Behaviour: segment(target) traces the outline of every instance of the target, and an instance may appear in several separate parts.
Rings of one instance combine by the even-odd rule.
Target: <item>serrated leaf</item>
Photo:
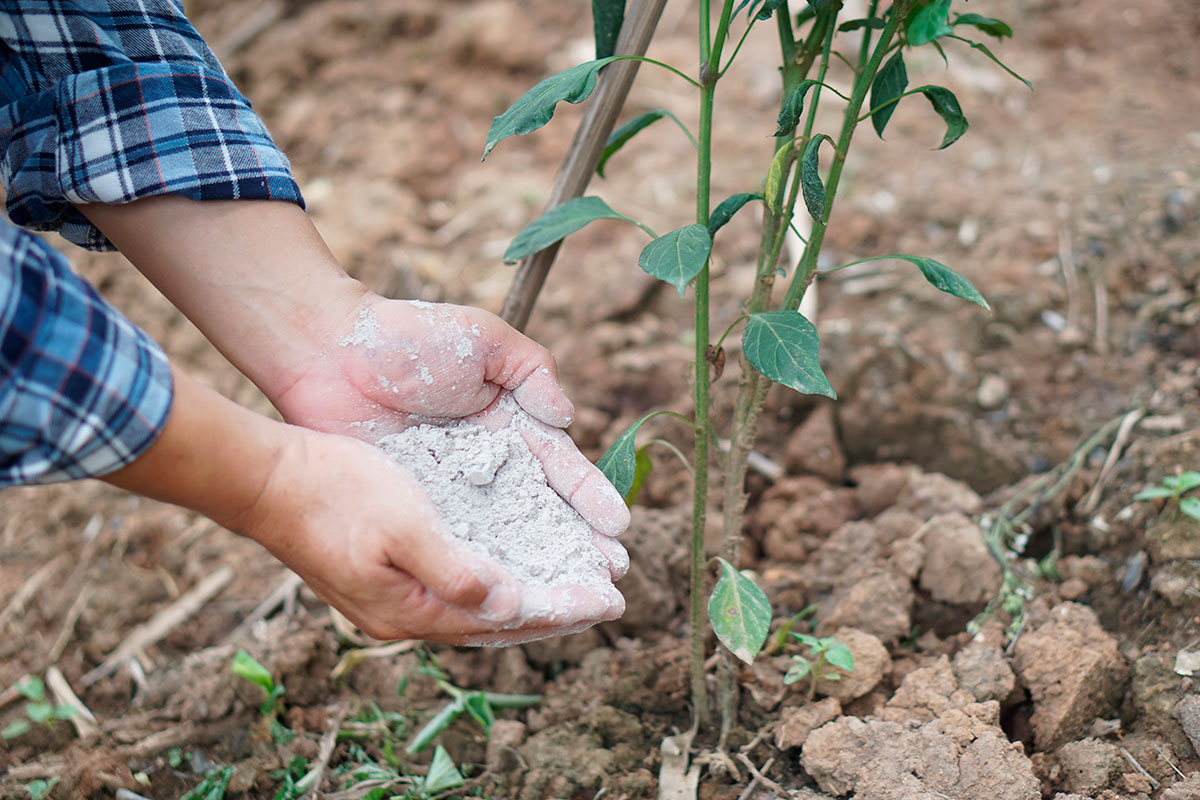
[[[1179,505],[1180,511],[1186,515],[1195,519],[1200,520],[1200,498],[1189,497],[1181,499]]]
[[[239,649],[233,658],[231,668],[232,672],[236,675],[243,678],[260,687],[269,694],[275,686],[275,682],[270,672],[260,663],[244,650]]]
[[[750,664],[761,650],[768,634],[771,617],[769,601],[760,587],[748,576],[739,572],[724,559],[718,558],[721,574],[708,603],[708,615],[719,640],[737,657],[744,662]]]
[[[666,116],[666,112],[660,108],[652,111],[645,112],[627,121],[610,135],[602,152],[596,168],[597,174],[602,178],[606,177],[604,173],[605,166],[610,158],[638,133],[652,124]]]
[[[1001,61],[988,47],[981,43],[962,38],[962,41],[968,43],[971,47],[980,51],[993,62],[1010,75],[1024,84],[1031,91],[1035,90],[1032,83],[1013,70]]]
[[[985,33],[999,38],[1012,37],[1013,31],[1009,25],[998,19],[986,17],[973,13],[957,15],[951,26],[966,25],[974,27]]]
[[[625,0],[592,0],[592,4],[596,58],[601,59],[614,55],[616,43],[624,20],[626,4]]]
[[[838,32],[851,32],[863,28],[869,28],[875,30],[881,29],[885,27],[885,20],[876,17],[862,18],[849,20],[839,25]]]
[[[928,99],[935,111],[941,116],[947,127],[943,140],[937,149],[943,149],[949,146],[959,139],[966,131],[969,125],[954,94],[949,90],[939,86],[929,85],[920,87],[916,90],[922,93]]]
[[[594,196],[586,196],[572,199],[548,211],[527,225],[514,239],[504,254],[505,263],[514,263],[552,245],[596,220],[605,219],[618,219],[633,222],[631,218],[614,210],[604,200]]]
[[[877,135],[881,138],[888,122],[894,112],[900,96],[908,86],[907,72],[902,51],[897,51],[879,70],[874,79],[871,90],[870,107],[875,110],[872,116],[872,123]]]
[[[739,210],[750,201],[757,200],[763,200],[763,196],[755,193],[740,193],[731,196],[720,203],[714,210],[710,216],[708,227],[711,236],[715,236],[718,230],[728,223]]]
[[[790,135],[797,128],[801,116],[803,112],[804,102],[807,92],[819,82],[811,79],[806,79],[792,89],[782,103],[777,120],[777,128],[774,134],[776,138]]]
[[[682,298],[690,281],[705,267],[712,247],[712,237],[707,227],[699,224],[692,224],[672,231],[659,237],[648,244],[639,255],[638,264],[647,273],[674,286]]]
[[[802,194],[807,210],[814,221],[821,222],[825,209],[825,188],[819,174],[819,148],[822,141],[828,141],[832,144],[833,140],[825,134],[819,134],[811,139],[807,144],[802,155],[800,167],[801,188]]]
[[[426,796],[434,795],[462,785],[466,781],[443,746],[438,745],[436,749],[427,774],[421,783],[421,788]]]
[[[631,491],[636,475],[636,456],[635,437],[641,426],[657,413],[652,412],[636,422],[620,435],[596,463],[596,466],[613,485],[622,496],[626,497]]]
[[[628,507],[635,505],[646,480],[652,471],[653,463],[647,451],[647,446],[636,449],[634,475],[630,489],[623,499]]]
[[[45,698],[45,686],[42,680],[36,675],[25,675],[15,683],[15,687],[19,694],[27,700],[36,702],[41,701]]]
[[[832,665],[848,672],[853,670],[854,666],[854,661],[852,653],[844,643],[834,641],[825,651],[824,656],[827,662]]]
[[[819,365],[819,340],[815,327],[798,311],[785,310],[750,314],[742,338],[744,354],[752,366],[767,378],[806,394],[816,394],[836,399],[836,394]]]
[[[942,36],[951,33],[952,29],[947,20],[951,0],[937,0],[917,12],[908,23],[906,35],[909,44],[913,46],[920,46],[929,43]]]
[[[483,156],[484,160],[500,141],[511,136],[529,133],[545,125],[552,118],[558,102],[578,103],[588,98],[595,87],[598,71],[613,61],[617,57],[608,57],[581,64],[542,80],[518,99],[511,107],[494,119],[488,133]]]

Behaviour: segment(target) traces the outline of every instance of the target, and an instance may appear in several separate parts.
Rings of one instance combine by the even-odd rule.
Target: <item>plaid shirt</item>
[[[277,199],[303,204],[287,161],[182,11],[182,3],[165,0],[11,0],[0,5],[0,177],[7,189],[6,206],[13,223],[36,230],[57,230],[70,241],[95,250],[113,246],[74,206],[83,203],[119,203],[163,193],[198,199]],[[0,485],[48,482],[103,474],[131,462],[152,442],[165,423],[171,400],[170,371],[162,351],[68,269],[63,257],[27,233],[0,221]]]

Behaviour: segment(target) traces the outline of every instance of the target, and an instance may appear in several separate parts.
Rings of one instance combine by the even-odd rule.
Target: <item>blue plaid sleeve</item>
[[[6,184],[8,214],[16,224],[35,230],[57,230],[68,240],[91,249],[112,249],[112,244],[73,207],[82,203],[119,203],[161,194],[177,194],[193,199],[278,199],[304,205],[287,160],[272,141],[266,128],[183,13],[182,4],[168,0],[18,0],[0,5],[0,179]]]
[[[0,221],[0,486],[52,482],[103,475],[131,462],[152,443],[166,422],[173,398],[169,363],[157,345],[110,306],[87,283],[72,273],[63,256],[33,235]]]

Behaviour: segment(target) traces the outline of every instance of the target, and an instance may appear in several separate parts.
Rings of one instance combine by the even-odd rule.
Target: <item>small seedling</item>
[[[1161,482],[1161,486],[1152,487],[1134,495],[1135,500],[1167,499],[1173,504],[1177,511],[1200,521],[1200,497],[1183,497],[1187,492],[1200,487],[1200,472],[1194,471],[1187,471],[1178,476],[1164,476]]]
[[[275,713],[285,692],[285,688],[282,683],[276,683],[269,670],[244,650],[238,650],[233,659],[231,667],[233,673],[262,688],[265,694],[264,702],[260,710],[261,715],[271,715]]]
[[[233,767],[214,768],[206,773],[205,777],[191,790],[181,797],[180,800],[224,800],[228,786],[233,776]]]
[[[786,672],[783,681],[785,685],[791,685],[809,677],[808,700],[815,699],[816,688],[819,681],[840,681],[844,674],[829,667],[834,667],[846,672],[852,671],[854,667],[853,655],[847,646],[833,637],[820,638],[807,634],[794,633],[790,634],[809,649],[808,655],[794,654],[791,659],[796,663]]]
[[[42,800],[48,797],[55,786],[61,781],[61,777],[55,777],[48,780],[38,779],[31,782],[25,786],[26,791],[29,792],[31,800]]]
[[[15,688],[27,701],[24,710],[24,716],[13,721],[0,732],[0,739],[9,740],[22,736],[30,732],[36,723],[52,727],[56,721],[69,719],[75,712],[72,707],[65,705],[57,705],[49,701],[46,696],[45,685],[41,679],[33,675],[27,675],[16,683]]]
[[[521,695],[465,690],[450,683],[445,672],[434,663],[426,663],[419,668],[420,673],[434,679],[440,689],[453,698],[416,735],[405,750],[410,756],[426,748],[464,712],[468,713],[488,735],[495,720],[494,709],[523,708],[539,704],[542,695]]]
[[[409,776],[398,767],[389,768],[371,759],[360,746],[351,743],[348,755],[354,766],[335,769],[332,778],[343,781],[341,795],[366,798],[370,800],[427,800],[464,784],[467,780],[442,745],[436,746],[430,766],[424,776]],[[308,790],[304,778],[294,783],[295,789]]]

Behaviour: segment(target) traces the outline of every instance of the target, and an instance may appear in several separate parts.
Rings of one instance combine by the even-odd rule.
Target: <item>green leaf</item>
[[[412,755],[424,749],[454,721],[465,709],[465,701],[460,697],[443,707],[417,734],[406,748],[406,753]]]
[[[17,738],[26,734],[32,730],[32,724],[28,719],[22,718],[18,718],[13,721],[0,732],[0,739],[7,740]]]
[[[786,671],[783,681],[784,685],[790,685],[801,680],[810,674],[812,669],[812,665],[808,660],[801,656],[793,656],[794,664]]]
[[[658,413],[652,412],[630,426],[608,449],[595,464],[623,497],[629,496],[636,476],[636,457],[635,438],[638,431],[643,424]]]
[[[504,254],[504,262],[511,264],[550,246],[594,221],[602,219],[618,219],[633,222],[631,218],[617,212],[596,196],[585,196],[570,200],[548,211],[527,225],[512,242]]]
[[[53,704],[46,702],[31,702],[26,704],[25,709],[25,713],[32,722],[40,724],[45,723],[52,719],[55,714],[55,708]]]
[[[247,680],[261,688],[270,695],[275,686],[275,681],[268,670],[243,649],[239,649],[233,658],[231,668],[234,674]]]
[[[710,216],[708,227],[710,235],[715,236],[718,230],[728,223],[739,210],[750,201],[757,200],[763,200],[763,196],[755,193],[740,193],[731,196],[719,204]]]
[[[466,781],[443,746],[438,745],[436,749],[427,774],[422,783],[422,789],[425,795],[434,795],[462,785]]]
[[[806,394],[816,394],[836,399],[836,394],[819,365],[819,339],[815,328],[799,311],[784,310],[750,314],[742,339],[744,354],[753,367],[767,378]]]
[[[480,691],[467,696],[463,702],[468,713],[485,732],[489,734],[495,719],[494,712],[484,692]]]
[[[992,52],[988,47],[981,43],[960,37],[952,37],[968,43],[971,47],[980,51],[992,61],[1011,76],[1020,81],[1031,91],[1035,90],[1032,83],[1010,68],[1005,64],[996,56]]]
[[[1133,500],[1145,500],[1167,498],[1174,497],[1176,493],[1167,488],[1159,487],[1153,487],[1139,492],[1133,496]]]
[[[45,687],[43,682],[37,675],[26,675],[16,682],[15,687],[21,696],[30,701],[38,702],[44,700],[45,696]]]
[[[736,16],[744,7],[750,6],[746,17],[755,16],[760,20],[768,19],[775,10],[784,4],[787,0],[764,0],[746,0],[742,0],[733,12]],[[758,8],[761,3],[763,8]]]
[[[822,141],[828,141],[833,145],[833,140],[825,134],[819,134],[811,139],[807,144],[802,155],[800,167],[801,186],[802,194],[807,210],[814,221],[820,222],[825,211],[825,188],[819,174],[819,148]]]
[[[822,647],[821,640],[816,637],[809,634],[797,633],[792,633],[793,637],[799,641],[804,645],[815,651]]]
[[[785,168],[793,151],[794,142],[787,142],[778,148],[772,160],[765,180],[764,201],[770,210],[778,214],[782,205],[781,189]]]
[[[638,133],[655,122],[665,117],[667,112],[661,109],[656,109],[641,114],[629,120],[617,129],[611,133],[602,152],[596,168],[597,174],[602,178],[606,177],[604,173],[604,168],[610,157],[620,150],[624,145]]]
[[[635,505],[646,480],[653,469],[653,463],[647,452],[648,447],[644,446],[636,450],[634,476],[630,490],[624,497],[626,505],[630,507]]]
[[[494,119],[488,133],[483,156],[484,160],[500,141],[511,136],[527,134],[547,124],[553,116],[557,102],[579,103],[586,99],[595,87],[598,71],[613,61],[616,57],[607,57],[579,65],[544,79],[524,94],[506,111]]]
[[[875,17],[869,18],[861,18],[849,20],[839,25],[838,32],[851,32],[863,28],[869,28],[875,30],[881,29],[885,27],[885,20]]]
[[[26,787],[30,795],[30,800],[43,800],[50,795],[50,793],[57,784],[61,782],[61,777],[54,777],[49,780],[39,779],[30,782]]]
[[[807,93],[818,81],[810,79],[806,79],[793,88],[783,101],[777,120],[777,128],[774,134],[776,138],[790,135],[797,127],[803,111],[804,101]]]
[[[898,51],[878,71],[873,82],[871,90],[870,107],[875,110],[872,116],[872,123],[877,135],[881,138],[888,122],[894,111],[899,98],[908,86],[907,72],[903,57],[902,51]]]
[[[1195,519],[1200,520],[1200,498],[1192,497],[1188,497],[1180,500],[1179,505],[1180,511],[1186,515]]]
[[[903,255],[894,255],[889,257],[906,261],[917,266],[928,282],[938,289],[942,291],[971,302],[990,310],[990,306],[977,289],[966,279],[945,265],[931,258]]]
[[[920,46],[932,42],[936,39],[952,32],[952,28],[947,21],[951,0],[936,0],[934,2],[917,12],[908,23],[906,35],[909,44],[913,46]]]
[[[985,33],[999,38],[1012,37],[1013,31],[1009,25],[998,19],[986,17],[978,14],[970,13],[957,15],[951,26],[966,25],[974,27]]]
[[[937,149],[943,149],[954,143],[967,131],[969,123],[962,112],[956,97],[951,91],[939,86],[930,85],[920,87],[916,90],[924,94],[931,104],[936,112],[941,116],[947,127],[945,135],[942,142]]]
[[[1200,486],[1200,472],[1192,471],[1187,471],[1176,477],[1172,476],[1164,478],[1163,483],[1177,493],[1181,494],[1196,488]]]
[[[853,670],[854,666],[854,661],[853,656],[849,648],[843,643],[835,641],[826,649],[824,655],[825,659],[829,664],[842,669],[848,672]]]
[[[596,59],[602,59],[614,55],[616,43],[624,20],[626,0],[592,0],[596,54]]]
[[[708,615],[719,640],[738,658],[748,664],[752,663],[762,647],[768,634],[771,617],[769,601],[760,587],[744,573],[739,572],[724,559],[718,558],[721,574],[708,603]]]
[[[641,252],[637,263],[645,272],[674,286],[682,298],[690,281],[705,267],[712,247],[712,236],[704,225],[692,224],[667,233],[650,242]]]
[[[58,704],[53,707],[53,715],[56,719],[63,720],[68,720],[75,716],[79,712],[74,706]]]

